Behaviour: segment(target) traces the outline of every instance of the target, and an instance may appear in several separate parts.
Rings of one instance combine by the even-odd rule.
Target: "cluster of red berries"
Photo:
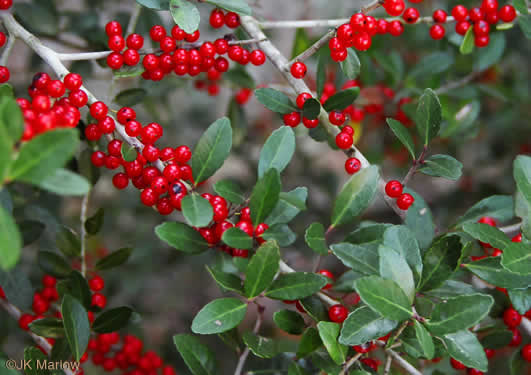
[[[224,26],[224,25],[232,29],[234,29],[240,26],[240,19],[238,14],[234,12],[227,12],[226,15],[222,9],[217,8],[211,11],[209,21],[210,25],[214,28],[218,29]]]
[[[414,198],[411,194],[407,193],[403,193],[403,187],[402,183],[396,180],[392,180],[386,183],[385,189],[386,195],[392,198],[396,198],[396,203],[399,208],[403,210],[408,210],[410,206],[414,203]]]
[[[247,249],[238,249],[232,248],[224,244],[220,243],[223,233],[228,229],[234,227],[238,228],[251,237],[255,239],[258,244],[262,244],[266,241],[261,237],[269,227],[266,223],[260,223],[255,227],[252,221],[251,216],[250,207],[243,207],[239,213],[239,220],[234,224],[228,220],[228,209],[226,200],[222,197],[218,196],[214,196],[208,193],[203,193],[202,197],[208,200],[211,204],[214,210],[213,223],[207,227],[201,228],[195,228],[211,246],[217,246],[222,251],[234,257],[242,257],[246,258],[250,255]]]
[[[149,52],[142,57],[142,64],[145,70],[142,74],[143,78],[147,80],[159,81],[172,72],[179,76],[196,76],[203,72],[209,82],[207,90],[210,95],[217,95],[219,87],[216,83],[229,68],[229,60],[222,55],[227,54],[229,59],[242,65],[252,64],[256,66],[264,64],[266,57],[264,53],[258,49],[250,51],[237,44],[232,45],[226,38],[220,38],[213,42],[206,41],[197,46],[193,43],[198,41],[200,34],[199,29],[190,35],[176,25],[171,30],[169,36],[164,26],[156,25],[150,29],[150,37],[153,42],[158,44],[162,53],[158,54]],[[106,32],[109,38],[108,42],[109,48],[113,51],[107,58],[107,63],[110,68],[115,70],[120,69],[123,65],[134,66],[138,64],[141,59],[139,51],[144,44],[144,38],[138,34],[130,34],[125,40],[122,34],[122,26],[116,21],[111,21],[106,26]],[[234,25],[233,17],[229,12],[223,22],[228,25]],[[183,44],[184,40],[189,44]],[[237,21],[239,25],[239,17]]]
[[[0,66],[0,83],[4,83],[8,81],[10,78],[10,73],[9,69],[5,66]],[[5,33],[0,31],[0,48],[2,48],[5,44],[7,40]]]
[[[28,87],[28,92],[31,99],[17,98],[16,101],[21,109],[24,120],[24,131],[22,137],[22,141],[29,141],[35,136],[50,130],[57,128],[73,128],[77,126],[81,116],[79,109],[87,104],[88,100],[87,94],[81,89],[82,83],[82,79],[80,75],[75,73],[69,73],[64,77],[64,81],[52,79],[47,73],[37,73],[33,78],[32,84]]]

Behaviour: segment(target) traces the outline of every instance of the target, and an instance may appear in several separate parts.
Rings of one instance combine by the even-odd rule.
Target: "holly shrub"
[[[353,375],[382,374],[529,374],[531,358],[531,194],[530,61],[531,16],[527,1],[472,0],[468,1],[376,0],[361,4],[345,1],[220,0],[0,1],[0,373],[83,375],[107,372],[124,375],[307,374]]]

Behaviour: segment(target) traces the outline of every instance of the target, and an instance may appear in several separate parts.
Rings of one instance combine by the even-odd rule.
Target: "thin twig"
[[[406,371],[410,374],[413,375],[421,375],[423,374],[419,371],[413,366],[399,355],[399,354],[394,351],[390,349],[386,349],[385,351],[388,355],[392,356],[395,361]]]
[[[336,32],[336,29],[331,29],[322,37],[311,46],[300,54],[291,60],[287,65],[290,66],[297,61],[301,61],[301,62],[306,60],[318,51],[330,41],[334,36]]]
[[[351,358],[350,359],[350,360],[345,363],[342,370],[339,374],[339,375],[343,375],[347,374],[350,367],[361,357],[363,353],[357,353],[356,355]]]
[[[405,187],[412,177],[417,171],[424,161],[427,151],[427,146],[424,146],[422,151],[418,158],[414,160],[413,159],[412,165],[403,180],[402,183],[403,187],[404,185]]]
[[[458,80],[449,82],[435,90],[435,93],[438,95],[444,94],[452,90],[463,86],[467,84],[476,78],[482,73],[475,70],[467,75]]]
[[[80,232],[81,254],[81,272],[84,277],[86,276],[86,232],[85,225],[87,218],[87,214],[90,196],[90,190],[83,198],[81,206],[80,221]]]
[[[392,362],[392,358],[389,354],[387,357],[385,366],[384,371],[384,375],[388,375],[390,372]]]
[[[58,58],[62,61],[71,61],[92,60],[96,60],[100,59],[105,58],[110,54],[113,52],[111,51],[102,51],[100,52],[96,52],[74,53],[58,53],[56,54]]]
[[[16,37],[10,33],[7,42],[6,47],[5,45],[4,51],[0,59],[0,65],[3,66],[7,65],[8,59],[12,50],[13,47],[16,40]]]

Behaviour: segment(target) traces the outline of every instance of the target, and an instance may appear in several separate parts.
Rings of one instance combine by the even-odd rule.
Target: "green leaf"
[[[395,135],[406,148],[409,152],[412,158],[415,159],[415,149],[414,142],[409,132],[400,122],[396,120],[391,118],[387,118],[387,123]]]
[[[44,272],[56,277],[65,277],[71,272],[71,268],[67,261],[62,257],[54,253],[47,251],[40,251],[38,254],[38,262],[39,266]]]
[[[454,64],[455,60],[453,54],[446,52],[435,52],[423,57],[414,67],[409,74],[409,78],[420,78],[432,76],[443,72],[447,70]]]
[[[352,221],[369,207],[377,191],[379,178],[378,167],[374,166],[370,166],[363,169],[359,172],[353,175],[345,184],[335,200],[334,205],[331,222],[331,227],[335,227],[338,225],[345,224]]]
[[[278,351],[276,347],[275,343],[272,339],[257,335],[251,332],[245,332],[242,337],[244,342],[251,352],[258,357],[263,358],[271,358],[278,354]]]
[[[279,196],[281,189],[281,184],[279,172],[274,168],[267,171],[262,178],[260,178],[253,189],[250,199],[249,205],[251,213],[251,218],[253,223],[262,223],[272,211],[279,200]]]
[[[479,49],[477,58],[474,64],[474,71],[483,71],[498,63],[501,59],[505,50],[506,44],[506,39],[504,33],[493,33],[490,37],[489,43],[486,47]]]
[[[302,334],[304,330],[305,326],[304,320],[300,314],[294,311],[290,310],[283,309],[278,311],[273,314],[273,319],[277,326],[284,331],[291,334],[298,335]]]
[[[117,78],[131,78],[140,76],[145,70],[143,66],[126,66],[124,65],[123,67],[117,70],[113,70],[113,76]],[[166,1],[169,3],[169,0]],[[168,9],[167,7],[165,10]]]
[[[531,307],[531,288],[526,289],[509,289],[508,292],[510,300],[514,308],[523,316]]]
[[[66,295],[71,296],[75,298],[87,309],[91,308],[91,292],[87,281],[79,271],[75,270],[71,271],[65,279],[61,280],[57,283],[57,290],[58,294],[62,297]]]
[[[336,323],[330,322],[319,322],[317,326],[319,334],[324,345],[331,357],[337,364],[341,364],[345,362],[346,358],[346,355],[348,351],[348,347],[341,344],[337,341],[337,337],[339,336],[341,325]]]
[[[121,155],[123,159],[127,162],[132,162],[137,159],[138,155],[138,153],[134,147],[125,142],[123,142],[121,148]]]
[[[240,278],[232,273],[224,272],[216,267],[210,267],[206,266],[208,271],[217,284],[221,286],[223,289],[233,291],[240,294],[243,294],[242,282]]]
[[[383,234],[383,244],[399,252],[403,256],[414,273],[416,281],[419,281],[422,273],[423,265],[418,242],[411,231],[406,227],[402,225],[396,225],[383,228],[387,228]]]
[[[38,221],[30,220],[24,220],[17,223],[22,237],[23,243],[23,247],[27,246],[33,243],[40,238],[46,227],[46,225]]]
[[[212,123],[201,137],[196,145],[192,154],[191,166],[193,171],[194,180],[196,185],[212,176],[223,164],[230,152],[232,145],[232,130],[229,118],[224,117]]]
[[[480,201],[466,211],[464,215],[460,217],[455,226],[460,226],[469,222],[477,222],[482,216],[488,216],[500,221],[507,221],[514,216],[514,201],[512,196],[506,195],[494,195]]]
[[[450,156],[446,155],[439,154],[437,155],[433,155],[426,159],[422,167],[418,171],[429,176],[440,177],[452,180],[457,180],[461,177],[462,173],[462,163]]]
[[[253,298],[257,296],[269,287],[278,271],[280,258],[279,246],[273,241],[269,241],[260,246],[260,247],[253,256],[248,264],[244,286],[245,293],[248,298]]]
[[[269,169],[274,168],[280,173],[284,170],[289,163],[295,151],[295,136],[292,128],[287,126],[282,126],[273,132],[266,141],[261,151],[258,166],[258,175],[260,179]]]
[[[295,362],[292,362],[288,370],[288,375],[308,375],[308,373],[301,367]]]
[[[20,149],[20,153],[10,169],[9,179],[21,181],[38,185],[57,169],[63,166],[72,156],[79,144],[79,137],[77,129],[56,129],[41,134],[37,136],[30,141],[23,144]]]
[[[348,79],[356,79],[360,73],[361,69],[361,64],[359,59],[354,49],[349,47],[347,50],[347,58],[343,61],[339,63],[343,72]]]
[[[500,230],[487,224],[479,223],[468,223],[463,226],[463,230],[474,238],[479,240],[483,242],[491,244],[493,247],[502,249],[511,244],[511,242],[504,233]]]
[[[30,346],[25,348],[24,353],[24,374],[29,375],[47,375],[51,372],[45,368],[41,368],[37,366],[40,364],[46,364],[47,356],[38,348],[34,346]],[[6,368],[2,368],[3,372]]]
[[[454,333],[445,335],[443,338],[443,342],[447,350],[451,357],[462,363],[466,366],[485,372],[487,371],[488,363],[484,350],[477,338],[476,335],[466,330],[465,330]]]
[[[416,112],[415,121],[419,134],[426,147],[434,137],[436,137],[440,129],[442,108],[438,98],[436,94],[433,90],[428,88],[424,92],[422,96],[420,97]]]
[[[345,265],[353,270],[361,273],[365,275],[374,275],[379,274],[378,244],[374,245],[356,245],[348,243],[340,243],[329,246],[335,256]]]
[[[521,275],[531,275],[531,252],[528,244],[521,243],[511,242],[508,246],[504,248],[501,261],[501,265],[508,270],[514,273]]]
[[[316,252],[321,255],[328,255],[328,248],[325,237],[325,233],[324,226],[320,223],[312,223],[307,229],[305,233],[305,239],[306,243],[310,248]]]
[[[436,289],[426,292],[426,295],[437,297],[443,299],[450,297],[454,297],[464,295],[476,294],[477,290],[472,286],[466,283],[458,281],[452,280],[446,280],[442,285]]]
[[[85,225],[85,229],[88,235],[94,235],[98,233],[101,229],[104,221],[104,210],[103,208],[99,208],[97,212],[92,216],[86,220]]]
[[[184,0],[170,0],[170,12],[172,16],[175,23],[188,34],[191,34],[197,30],[199,26],[200,20],[200,15],[199,11],[196,6],[192,3],[188,1]]]
[[[195,254],[200,253],[208,249],[209,245],[203,237],[195,230],[189,226],[183,223],[171,222],[167,222],[156,226],[155,232],[158,237],[169,245],[177,249],[190,254]]]
[[[310,47],[312,43],[305,29],[301,28],[297,28],[295,31],[295,35],[292,49],[291,54],[291,60],[295,59],[297,56],[305,51]]]
[[[322,344],[319,334],[316,328],[310,326],[303,334],[299,343],[297,354],[297,358],[302,358],[306,356],[314,351],[319,348]]]
[[[288,300],[295,300],[307,297],[317,292],[326,285],[328,279],[318,274],[305,272],[292,272],[294,273],[282,274],[276,279],[265,294],[268,297],[273,299]]]
[[[379,260],[379,265],[380,275],[382,278],[391,280],[401,287],[401,288],[412,304],[415,296],[415,284],[412,272],[408,264],[403,256],[392,248],[382,245],[378,246]]]
[[[345,241],[354,244],[362,244],[375,241],[381,241],[385,231],[393,225],[389,224],[382,224],[380,223],[376,224],[372,222],[361,222],[359,227],[348,235],[345,239]]]
[[[531,157],[523,155],[518,155],[514,161],[513,166],[513,175],[518,189],[522,194],[529,204],[531,204]]]
[[[353,103],[359,95],[360,91],[360,87],[353,87],[338,92],[330,97],[324,104],[323,106],[326,111],[329,112],[336,110],[343,110]]]
[[[196,193],[192,193],[187,195],[183,198],[181,203],[183,215],[190,226],[199,227],[205,227],[209,225],[213,218],[213,210],[212,206],[208,200]]]
[[[304,310],[311,318],[317,322],[329,319],[327,306],[326,308],[320,298],[314,295],[307,297],[299,300],[300,306],[301,304]]]
[[[106,311],[100,314],[93,323],[92,328],[95,332],[100,333],[108,333],[117,331],[127,326],[130,320],[134,310],[128,307],[124,306],[122,307],[114,308]]]
[[[145,7],[156,10],[165,10],[165,11],[169,9],[169,0],[136,0],[139,4],[144,6]]]
[[[389,51],[382,52],[374,49],[371,51],[374,58],[380,67],[391,76],[394,86],[396,86],[403,78],[405,68],[403,60],[401,56],[398,52],[394,50],[389,53]]]
[[[20,108],[13,97],[8,95],[4,95],[0,97],[0,183],[2,183],[6,174],[8,173],[13,157],[13,146],[20,140],[23,130],[23,119]],[[10,85],[1,85],[2,88],[6,87],[10,88]]]
[[[398,324],[396,321],[385,318],[367,306],[362,306],[351,312],[347,318],[343,323],[341,334],[339,338],[339,342],[345,345],[360,345],[379,338],[386,335],[395,328]]]
[[[277,90],[270,88],[260,88],[255,90],[255,95],[258,101],[271,111],[283,114],[292,113],[290,112],[298,111],[298,109],[291,101],[288,96],[281,92]]]
[[[305,187],[298,187],[289,192],[281,192],[279,196],[279,200],[273,210],[269,215],[265,222],[270,226],[277,224],[284,224],[288,223],[299,214],[300,211],[306,210],[306,202],[308,194],[308,189]]]
[[[200,342],[197,338],[191,335],[181,334],[173,336],[173,340],[180,354],[190,371],[195,375],[213,375],[217,374],[215,359],[214,353],[207,347]]]
[[[424,199],[418,194],[410,189],[406,189],[404,191],[414,196],[415,201],[411,207],[407,211],[404,223],[415,235],[419,243],[419,246],[423,249],[427,248],[431,243],[435,234],[435,227],[431,211]]]
[[[61,226],[58,231],[56,237],[56,243],[57,247],[61,252],[67,256],[75,257],[81,255],[81,243],[79,237],[72,229],[65,226]]]
[[[350,293],[355,291],[355,287],[354,285],[356,280],[366,275],[356,271],[350,270],[345,272],[337,279],[335,281],[331,290],[344,293]]]
[[[323,372],[328,375],[339,375],[342,370],[342,366],[336,364],[330,357],[327,352],[318,351],[311,354],[310,359],[313,365],[315,366]],[[351,374],[349,375],[359,375],[357,374]],[[365,375],[367,374],[362,374]]]
[[[522,32],[527,39],[531,39],[531,15],[527,14],[523,15],[518,16],[517,21],[522,31]]]
[[[105,270],[119,266],[125,263],[129,258],[133,250],[132,248],[122,248],[114,252],[99,260],[96,264],[96,269],[101,270]]]
[[[66,336],[75,361],[78,361],[85,352],[87,347],[90,335],[90,324],[87,316],[87,312],[78,300],[68,294],[63,297],[63,301],[61,305],[61,312]]]
[[[84,177],[65,169],[59,168],[52,172],[39,183],[34,184],[43,189],[56,194],[64,196],[82,196],[87,194],[91,187],[89,181]]]
[[[7,271],[13,268],[16,264],[20,256],[20,252],[22,245],[22,238],[18,228],[12,216],[0,205],[0,242],[2,245],[0,248],[0,268]]]
[[[308,119],[315,119],[319,116],[321,108],[321,105],[319,101],[314,98],[310,98],[305,101],[303,107],[302,112],[302,116]]]
[[[4,271],[0,268],[0,285],[4,291],[7,299],[8,300],[20,309],[27,310],[31,310],[34,292],[31,282],[23,271],[20,266],[18,266],[8,272]]]
[[[474,42],[474,38],[473,27],[468,29],[464,37],[459,49],[460,53],[464,55],[469,54],[473,52],[475,46]]]
[[[52,349],[51,356],[50,358],[55,361],[59,360],[69,360],[73,357],[72,356],[67,339],[64,337],[65,338],[57,339],[55,342]]]
[[[264,233],[261,237],[266,241],[273,240],[277,242],[280,247],[284,247],[292,245],[296,241],[297,236],[287,225],[283,224],[276,224],[271,227],[267,230]]]
[[[486,335],[481,338],[481,343],[484,348],[495,349],[501,349],[509,345],[512,340],[513,334],[511,330],[505,329],[496,329],[491,331]]]
[[[517,191],[514,203],[514,212],[516,216],[522,219],[521,230],[522,234],[524,234],[526,238],[531,238],[531,202],[528,202],[520,191]]]
[[[32,32],[40,35],[51,36],[56,36],[59,31],[59,22],[57,13],[53,11],[50,7],[45,4],[47,2],[38,2],[34,3],[15,3],[14,8],[15,12],[21,23]]]
[[[251,15],[252,11],[251,9],[245,0],[206,0],[207,2],[212,4],[216,6],[232,12],[235,12],[242,15]]]
[[[444,303],[436,304],[430,320],[425,324],[430,332],[438,336],[456,332],[462,330],[472,327],[486,317],[494,303],[494,299],[491,296],[483,294],[474,294],[455,297],[446,299]]]
[[[422,281],[420,287],[423,290],[429,290],[437,288],[440,286],[457,270],[461,256],[462,245],[459,237],[454,235],[449,235],[438,239],[432,245],[426,252],[423,259],[424,268],[423,269]]]
[[[240,229],[236,227],[233,227],[228,229],[223,233],[222,237],[222,241],[229,246],[233,248],[244,249],[251,249],[253,246],[253,238],[251,237]]]
[[[408,298],[399,286],[393,280],[387,280],[377,276],[369,276],[357,280],[355,283],[356,290],[363,302],[386,318],[394,320],[401,321],[408,319],[413,315],[411,308],[411,304]]]
[[[513,273],[502,267],[500,261],[502,260],[498,257],[488,257],[468,264],[464,264],[464,267],[486,282],[504,288],[512,288],[519,289],[526,288],[531,285],[531,276],[524,276]]]
[[[56,318],[44,318],[33,321],[29,326],[30,331],[40,336],[48,338],[59,338],[64,337],[65,333],[64,327],[62,321]]]
[[[221,298],[210,302],[199,311],[193,320],[191,328],[194,333],[201,334],[212,334],[224,332],[237,326],[243,319],[247,310],[247,304],[235,298]]]
[[[428,359],[433,359],[435,352],[435,348],[432,337],[423,325],[418,321],[414,319],[414,326],[416,334],[417,339],[420,345],[424,352],[424,356]]]
[[[221,180],[214,184],[213,188],[216,193],[224,198],[228,201],[235,204],[241,204],[245,201],[245,197],[240,187],[235,183],[229,180]]]
[[[142,88],[133,88],[127,89],[122,91],[115,96],[114,101],[121,106],[124,107],[124,106],[131,107],[142,102],[148,94],[146,90]]]

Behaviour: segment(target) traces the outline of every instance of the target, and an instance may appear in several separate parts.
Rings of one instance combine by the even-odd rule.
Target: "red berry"
[[[106,117],[99,121],[98,122],[98,127],[102,133],[107,134],[108,134],[112,133],[115,129],[115,123],[114,119],[108,116],[106,116]]]
[[[512,240],[510,241],[515,242],[522,242],[522,234],[520,233],[516,235],[512,238]]]
[[[407,193],[402,193],[397,200],[397,205],[400,209],[404,210],[408,210],[410,206],[414,203],[414,197],[411,195]]]
[[[125,45],[125,41],[123,37],[120,35],[114,35],[108,38],[108,45],[111,50],[117,52],[119,52],[124,49]]]
[[[136,113],[132,108],[128,107],[122,107],[117,113],[117,119],[120,124],[126,124],[128,121],[133,120],[136,118]]]
[[[453,368],[458,370],[462,370],[466,368],[466,366],[462,363],[458,361],[453,358],[450,358],[450,363]]]
[[[105,284],[103,279],[101,276],[97,275],[90,279],[88,283],[91,290],[95,292],[97,292],[101,291],[104,287]]]
[[[398,36],[402,34],[404,30],[404,28],[401,22],[397,20],[392,20],[394,21],[389,22],[387,29],[388,32],[393,36]]]
[[[515,8],[511,5],[504,5],[499,9],[498,14],[499,18],[504,22],[508,23],[513,21],[516,17],[516,12]]]
[[[0,66],[0,83],[4,83],[10,80],[10,72],[8,68],[4,66]]]
[[[316,119],[308,119],[304,117],[302,118],[302,122],[305,127],[310,129],[313,128],[317,127],[319,123],[319,121],[316,117]]]
[[[260,244],[264,242],[266,241],[261,237],[263,233],[265,233],[269,228],[269,226],[265,223],[261,223],[256,226],[255,231],[254,233],[257,238],[257,240]]]
[[[157,211],[162,215],[167,215],[171,214],[174,208],[172,205],[171,199],[167,197],[166,197],[159,199],[156,205]]]
[[[152,206],[156,203],[158,199],[158,195],[150,188],[147,188],[142,191],[141,196],[141,201],[144,205],[148,206]]]
[[[522,348],[521,353],[522,356],[527,362],[531,362],[531,344],[527,344]]]
[[[65,86],[62,81],[58,80],[51,80],[47,83],[46,87],[47,93],[51,96],[55,98],[59,98],[63,96],[64,95],[66,90]]]
[[[518,326],[521,323],[522,317],[515,309],[511,307],[505,310],[503,316],[504,323],[510,328],[514,328]]]
[[[239,26],[240,26],[240,19],[238,14],[233,12],[228,12],[225,16],[225,24],[230,28],[235,28]]]
[[[481,5],[481,9],[486,13],[496,11],[498,7],[498,1],[496,0],[483,0]]]
[[[494,218],[487,216],[483,217],[481,217],[478,221],[478,223],[481,223],[489,225],[495,227],[497,226],[496,220]]]
[[[44,275],[42,279],[42,285],[45,287],[55,287],[56,283],[56,278],[50,275]]]
[[[172,27],[171,34],[173,38],[179,41],[183,40],[185,38],[186,34],[178,25],[176,25]]]
[[[347,23],[340,26],[337,31],[337,37],[342,44],[343,42],[343,45],[347,44],[348,45],[352,39],[354,35],[354,30],[350,23]]]
[[[83,81],[81,75],[80,75],[76,73],[70,73],[65,76],[65,77],[63,81],[66,88],[71,91],[79,89],[82,85]]]
[[[117,21],[111,21],[107,23],[105,28],[106,34],[110,37],[116,35],[121,35],[122,33],[122,29],[121,24]]]
[[[353,139],[352,136],[344,132],[340,132],[336,137],[335,142],[336,140],[336,145],[341,149],[347,149],[351,147],[353,143]]]
[[[20,328],[27,331],[28,329],[29,331],[29,324],[35,320],[35,319],[36,318],[29,314],[22,314],[18,321],[19,325]]]
[[[387,13],[391,16],[392,16],[396,17],[401,15],[405,8],[405,4],[403,0],[385,0],[383,6]]]
[[[94,293],[92,296],[91,301],[91,305],[94,306],[98,307],[102,309],[106,306],[107,300],[105,296],[103,294],[99,293]]]
[[[455,30],[457,34],[461,35],[465,35],[471,25],[470,24],[468,21],[460,21],[456,23]]]
[[[467,375],[483,375],[485,374],[481,371],[476,369],[470,368],[468,368],[467,371]]]
[[[443,38],[445,34],[445,27],[438,24],[435,24],[430,27],[430,34],[431,38],[435,40],[439,40]]]
[[[361,353],[364,354],[369,352],[375,349],[376,348],[376,344],[372,341],[366,343],[365,344],[353,346],[353,348],[357,353]]]
[[[99,151],[94,151],[91,156],[91,161],[93,165],[97,167],[102,167],[104,164],[105,166],[105,155],[103,152]]]
[[[166,31],[163,26],[159,25],[154,25],[150,30],[150,36],[152,40],[156,42],[160,42],[166,35]]]
[[[447,14],[444,10],[440,9],[439,9],[434,11],[432,17],[434,21],[435,22],[439,23],[443,23],[446,22],[447,16]]]
[[[299,124],[301,120],[301,116],[299,112],[294,112],[286,114],[283,117],[284,124],[291,127],[295,127]]]
[[[301,79],[306,75],[307,69],[305,64],[301,62],[295,62],[291,67],[291,72],[292,76],[298,79]]]
[[[71,91],[68,98],[69,98],[71,104],[75,106],[76,107],[80,108],[86,105],[88,101],[88,97],[86,93],[82,90],[78,89],[77,90]]]
[[[192,43],[198,40],[200,36],[200,32],[198,29],[191,34],[185,34],[185,40],[190,43]]]
[[[242,219],[234,226],[240,229],[252,237],[253,235],[254,229],[252,223],[249,221],[247,221]]]
[[[477,22],[481,20],[483,20],[485,15],[483,10],[480,8],[476,7],[469,9],[469,18],[471,22]]]
[[[108,108],[106,104],[100,101],[96,102],[94,102],[90,107],[90,112],[91,116],[97,120],[102,120],[106,117],[108,112]]]
[[[458,21],[464,21],[467,19],[468,15],[468,11],[466,7],[462,5],[457,5],[452,9],[451,13],[455,20]]]
[[[265,63],[266,57],[263,51],[259,50],[255,50],[251,52],[250,57],[250,61],[253,65],[258,66],[259,66]]]
[[[187,146],[183,145],[178,147],[175,150],[175,158],[177,162],[183,164],[188,162],[191,158],[192,154],[190,148]]]
[[[140,55],[137,50],[131,49],[127,49],[123,54],[123,60],[126,65],[130,66],[134,66],[138,64],[140,60]]]
[[[332,322],[338,323],[342,323],[347,317],[349,312],[347,308],[340,304],[337,304],[330,307],[328,313],[329,317]]]
[[[325,290],[330,289],[332,286],[332,284],[334,281],[335,280],[334,276],[330,271],[325,269],[320,269],[322,270],[317,271],[317,273],[330,279],[331,281],[332,282],[325,285],[322,289]]]
[[[487,358],[489,359],[493,358],[496,353],[494,349],[486,348],[484,350],[485,353]]]
[[[90,141],[97,141],[102,136],[102,132],[101,131],[96,124],[89,124],[85,129],[85,137]]]
[[[129,182],[129,180],[128,176],[124,173],[121,173],[121,172],[114,175],[112,181],[113,184],[116,188],[121,190],[126,188]]]
[[[415,8],[411,7],[406,9],[403,14],[402,17],[407,23],[412,24],[416,22],[419,18],[420,16],[419,11]]]
[[[219,9],[215,9],[211,12],[209,21],[211,26],[214,28],[219,28],[223,27],[224,23],[225,23],[223,11]]]
[[[337,111],[331,111],[329,114],[329,119],[330,123],[337,126],[341,126],[345,122],[346,118],[345,114],[343,112]]]
[[[128,48],[134,50],[138,50],[142,48],[144,43],[144,39],[142,35],[134,33],[128,36],[126,40],[126,44]]]
[[[516,347],[520,345],[522,341],[522,337],[521,334],[518,329],[514,328],[512,330],[513,336],[511,341],[509,344],[509,346],[514,347]]]
[[[474,25],[473,31],[476,36],[488,36],[488,34],[490,30],[490,26],[487,22],[483,20],[478,20]]]
[[[345,163],[345,169],[348,174],[354,174],[358,172],[361,168],[361,165],[360,160],[354,157],[350,157],[352,158],[348,158]]]

